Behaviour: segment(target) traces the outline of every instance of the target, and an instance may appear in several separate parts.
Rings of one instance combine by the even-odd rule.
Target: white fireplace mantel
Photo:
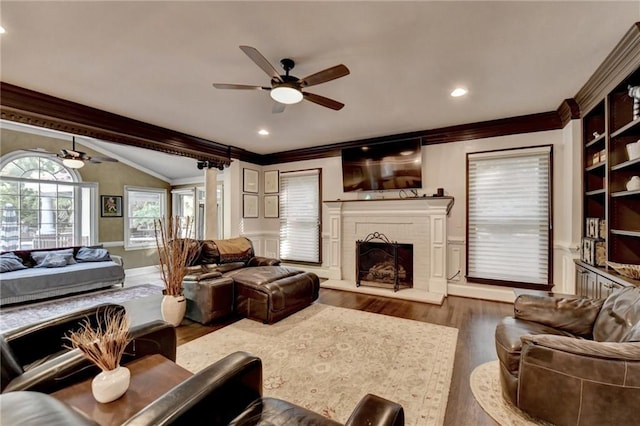
[[[442,300],[447,294],[447,215],[454,201],[452,197],[420,197],[418,198],[360,200],[343,200],[325,201],[329,217],[329,240],[328,245],[329,275],[331,279],[355,284],[355,246],[357,240],[363,240],[370,232],[381,232],[392,241],[412,244],[414,249],[414,280],[412,292],[429,293],[434,300]],[[399,290],[399,294],[410,290]]]

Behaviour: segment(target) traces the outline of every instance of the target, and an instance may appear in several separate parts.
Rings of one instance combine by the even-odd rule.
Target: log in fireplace
[[[413,288],[413,245],[399,243],[390,241],[385,235],[378,232],[374,232],[367,235],[365,239],[356,241],[356,286],[369,285],[381,287],[392,287],[396,292],[401,288]]]

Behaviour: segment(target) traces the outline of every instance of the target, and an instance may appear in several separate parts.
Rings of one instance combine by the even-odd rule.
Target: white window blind
[[[551,225],[550,221],[551,177],[551,147],[538,147],[495,152],[468,154],[468,200],[467,207],[468,229],[467,278],[505,281],[516,283],[550,285],[549,268],[549,252]]]
[[[320,263],[320,169],[310,170],[280,173],[280,179],[281,191],[279,203],[280,213],[280,257],[285,260]]]

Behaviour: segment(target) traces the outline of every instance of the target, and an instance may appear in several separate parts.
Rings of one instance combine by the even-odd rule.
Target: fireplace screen
[[[370,234],[365,239],[356,241],[356,286],[369,285],[381,287],[391,287],[396,291],[401,288],[413,288],[413,244],[400,244],[396,242],[390,242],[384,234],[376,232]]]

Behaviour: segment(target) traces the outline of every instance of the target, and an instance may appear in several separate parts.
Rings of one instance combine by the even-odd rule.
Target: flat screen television
[[[345,192],[358,191],[372,191],[405,189],[422,187],[422,165],[421,142],[420,138],[386,142],[368,146],[346,148],[342,149],[342,161],[343,187]]]

